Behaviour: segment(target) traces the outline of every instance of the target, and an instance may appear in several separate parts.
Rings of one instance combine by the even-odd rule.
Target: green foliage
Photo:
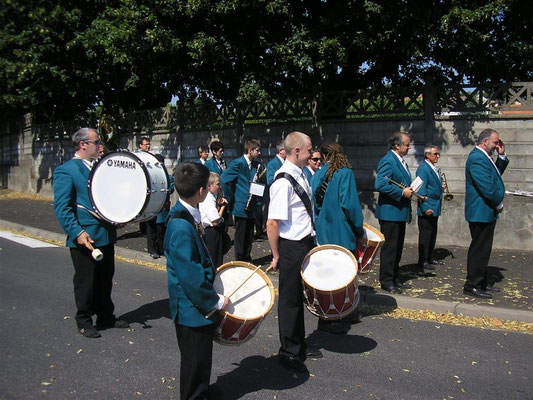
[[[49,0],[0,0],[0,112],[7,117],[32,112],[37,120],[72,119],[97,107],[104,113],[112,115],[132,109],[150,109],[166,105],[174,94],[182,99],[209,98],[251,105],[262,103],[268,98],[300,93],[315,94],[326,91],[420,84],[429,80],[440,83],[531,80],[533,76],[533,42],[531,38],[532,18],[525,0],[306,0],[300,1],[278,0],[76,0],[53,1]]]

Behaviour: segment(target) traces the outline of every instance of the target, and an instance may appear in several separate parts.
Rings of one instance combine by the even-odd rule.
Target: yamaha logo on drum
[[[110,167],[114,167],[130,169],[136,169],[136,162],[132,161],[120,160],[115,160],[109,159],[106,164]]]

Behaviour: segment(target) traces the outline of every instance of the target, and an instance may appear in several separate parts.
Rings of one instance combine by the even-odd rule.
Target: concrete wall
[[[423,120],[404,121],[326,122],[316,129],[309,124],[246,125],[243,130],[231,129],[192,131],[173,130],[150,134],[153,152],[165,155],[167,167],[171,170],[177,163],[196,159],[196,147],[220,139],[225,145],[225,156],[228,161],[241,155],[244,138],[252,137],[260,140],[262,144],[262,158],[266,162],[275,155],[275,144],[291,131],[298,130],[309,133],[316,145],[330,141],[338,141],[344,148],[354,169],[366,221],[375,226],[379,226],[373,215],[377,198],[373,186],[377,164],[387,150],[386,144],[391,132],[404,129],[411,134],[414,144],[407,158],[413,177],[417,167],[423,160],[424,144],[431,142],[441,147],[440,169],[447,175],[450,190],[455,196],[453,201],[444,203],[444,210],[439,225],[438,245],[468,245],[470,238],[468,226],[464,219],[464,164],[479,132],[489,127],[498,131],[505,143],[510,164],[503,176],[507,191],[520,190],[533,191],[533,119],[502,118],[481,120],[453,119],[436,119],[429,124]],[[16,158],[15,166],[3,167],[2,184],[16,191],[36,193],[52,196],[52,175],[54,167],[70,158],[73,152],[69,142],[61,142],[60,138],[46,142],[37,140],[32,135],[31,127],[27,127],[17,138],[2,139],[3,153],[7,144],[12,148],[11,156]],[[507,196],[504,202],[505,207],[497,226],[494,248],[533,249],[533,198]],[[413,243],[417,241],[418,232],[415,217],[407,230],[406,242]],[[122,136],[121,148],[135,149],[137,138],[142,134]]]

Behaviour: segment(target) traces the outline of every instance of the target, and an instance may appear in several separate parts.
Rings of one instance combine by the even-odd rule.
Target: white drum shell
[[[163,207],[167,198],[168,186],[168,177],[165,168],[151,153],[139,151],[138,152],[119,151],[109,153],[101,157],[97,163],[92,169],[89,179],[89,192],[92,204],[98,215],[103,219],[109,222],[118,224],[133,221],[145,221],[154,217]]]

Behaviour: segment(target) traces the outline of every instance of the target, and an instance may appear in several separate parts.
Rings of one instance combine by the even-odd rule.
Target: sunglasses
[[[313,160],[311,161],[318,162],[323,160],[320,158],[315,157],[310,159]]]
[[[438,153],[430,153],[433,155],[440,156],[440,153],[436,152]]]
[[[94,143],[95,145],[99,145],[103,142],[100,140],[85,140],[82,142],[89,143]]]

